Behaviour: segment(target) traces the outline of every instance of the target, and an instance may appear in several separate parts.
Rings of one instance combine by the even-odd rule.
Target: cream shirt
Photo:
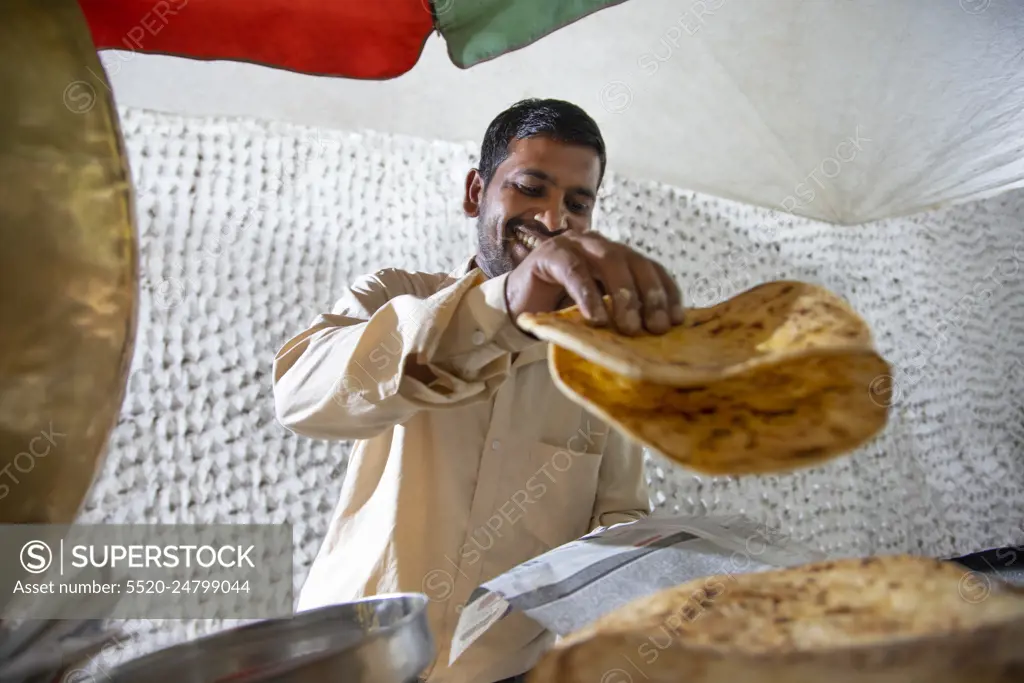
[[[512,567],[599,527],[638,519],[650,513],[641,449],[563,396],[553,384],[546,361],[546,345],[522,333],[510,322],[504,297],[505,275],[490,279],[469,260],[452,274],[415,273],[389,269],[358,279],[332,309],[284,346],[275,359],[274,388],[277,418],[293,432],[318,439],[356,440],[338,504],[326,537],[299,597],[300,611],[384,593],[423,592],[430,598],[427,616],[438,655],[422,677],[433,683],[489,683],[527,671],[555,638],[523,615],[511,614],[472,645],[451,667],[447,667],[452,637],[461,610],[476,587]],[[409,360],[429,368],[437,378],[428,385],[405,372]]]

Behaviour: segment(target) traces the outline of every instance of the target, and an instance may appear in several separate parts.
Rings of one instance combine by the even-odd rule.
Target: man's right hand
[[[521,313],[553,311],[563,307],[567,297],[578,304],[585,319],[593,324],[601,326],[611,323],[623,334],[634,335],[645,329],[650,333],[661,334],[683,321],[684,314],[679,289],[664,267],[625,245],[611,241],[592,231],[580,234],[566,233],[542,242],[507,278],[505,296],[513,323]],[[602,300],[601,287],[612,297],[612,315],[610,321]]]

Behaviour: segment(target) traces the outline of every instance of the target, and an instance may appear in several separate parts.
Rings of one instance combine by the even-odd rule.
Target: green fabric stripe
[[[450,58],[459,68],[466,68],[529,45],[543,37],[592,13],[627,0],[433,0],[439,30],[446,41]]]

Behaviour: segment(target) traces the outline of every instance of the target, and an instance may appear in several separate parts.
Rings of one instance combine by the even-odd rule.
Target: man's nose
[[[559,204],[546,207],[542,209],[535,215],[535,219],[543,224],[549,233],[561,233],[569,228],[569,219],[568,212]]]

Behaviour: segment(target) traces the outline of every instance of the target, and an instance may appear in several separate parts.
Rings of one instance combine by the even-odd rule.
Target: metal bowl
[[[156,652],[129,662],[111,672],[110,683],[253,683],[271,681],[283,683],[408,683],[415,680],[434,657],[434,643],[426,619],[427,596],[420,594],[390,594],[299,613],[293,617],[257,622]]]

